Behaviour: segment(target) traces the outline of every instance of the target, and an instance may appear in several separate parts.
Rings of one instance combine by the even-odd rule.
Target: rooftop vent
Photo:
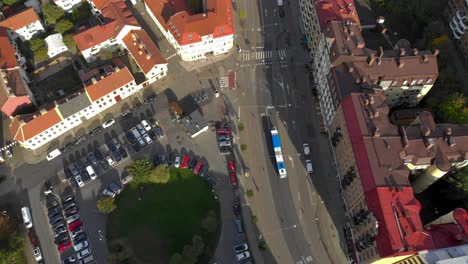
[[[380,129],[378,128],[376,128],[373,134],[374,137],[380,137],[381,135]]]
[[[435,142],[433,138],[427,138],[427,137],[423,139],[424,143],[426,147],[426,149],[429,149],[435,145]]]
[[[400,134],[403,145],[406,148],[408,145],[408,139],[405,128],[403,127],[405,126],[401,126],[400,129]]]
[[[451,136],[452,134],[452,129],[449,127],[448,127],[444,129],[444,134],[447,136]]]
[[[413,53],[415,56],[418,55],[419,52],[417,48],[413,48]]]
[[[428,137],[431,133],[430,129],[426,126],[421,126],[421,132],[424,137]]]

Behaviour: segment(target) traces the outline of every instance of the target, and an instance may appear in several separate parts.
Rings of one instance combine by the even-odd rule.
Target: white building
[[[44,28],[40,19],[37,14],[32,7],[19,13],[9,17],[2,21],[0,21],[0,26],[8,29],[8,33],[11,39],[21,38],[23,41],[31,39],[35,35],[40,32],[44,32]]]
[[[73,8],[73,7],[81,5],[81,0],[54,0],[54,3],[65,11],[71,13]]]
[[[45,38],[45,42],[48,49],[48,53],[47,53],[49,58],[52,58],[59,54],[68,50],[68,49],[64,42],[63,43],[63,39],[62,35],[57,33],[49,36]]]
[[[103,69],[105,73],[101,76],[95,77],[85,83],[89,84],[83,90],[55,103],[54,105],[44,107],[37,113],[33,114],[16,116],[12,121],[10,125],[10,130],[14,139],[24,147],[31,150],[35,150],[43,146],[64,134],[68,133],[71,129],[96,116],[100,113],[143,88],[143,86],[136,85],[135,81],[129,70],[125,66],[121,65],[114,68],[110,67],[106,67]]]
[[[229,52],[234,44],[234,22],[232,12],[232,0],[204,1],[204,12],[200,14],[190,14],[187,7],[183,1],[173,1],[163,0],[161,1],[147,1],[145,2],[148,13],[169,42],[176,50],[183,60],[188,61],[194,61],[204,59],[209,55],[217,55]],[[165,16],[172,14],[169,18]]]

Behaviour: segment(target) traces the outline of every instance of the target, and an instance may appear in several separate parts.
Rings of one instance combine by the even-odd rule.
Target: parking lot
[[[63,159],[63,167],[59,168],[56,176],[50,181],[54,184],[54,189],[61,190],[67,185],[67,177],[64,169],[78,161],[84,164],[77,170],[86,175],[86,163],[90,163],[93,167],[96,174],[96,179],[92,180],[90,176],[85,176],[85,185],[80,188],[75,187],[75,201],[79,210],[80,217],[87,235],[87,240],[91,249],[93,257],[98,263],[104,263],[107,252],[106,239],[106,216],[97,211],[95,204],[97,199],[103,195],[102,191],[111,183],[120,183],[121,178],[127,175],[125,168],[131,164],[133,160],[144,158],[152,160],[154,156],[166,154],[166,157],[180,155],[188,155],[204,162],[210,166],[208,174],[217,184],[215,189],[221,204],[221,215],[223,231],[219,246],[227,248],[222,252],[230,252],[233,261],[228,263],[237,263],[232,250],[233,246],[245,241],[245,235],[238,230],[238,216],[234,215],[233,204],[237,203],[236,193],[228,172],[227,160],[233,159],[230,155],[221,155],[214,127],[193,139],[185,133],[183,129],[177,122],[173,122],[169,113],[167,99],[163,95],[158,100],[141,106],[126,116],[115,118],[115,124],[90,135],[86,135],[86,139],[77,144],[71,145],[57,159]],[[156,135],[154,142],[143,147],[137,151],[125,134],[144,119],[154,126],[157,121],[165,136],[160,138]],[[108,142],[112,142],[113,138],[117,139],[127,153],[127,157],[118,162],[113,158],[115,163],[108,168],[104,168],[98,159],[96,165],[89,157],[89,153],[94,153],[98,148],[105,160],[107,156],[113,156]],[[41,250],[48,250],[48,256],[55,255],[58,261],[58,251],[52,240],[52,230],[48,227],[37,234],[41,240]],[[220,120],[223,116],[212,108],[218,108],[219,101],[203,105],[202,110],[207,121]],[[48,225],[47,213],[44,209],[43,212],[33,214],[42,216],[44,220],[40,219],[40,226]],[[73,254],[73,249],[62,254],[63,259]],[[42,236],[48,236],[48,239],[43,239]],[[84,159],[87,155],[89,160]],[[46,244],[42,240],[47,240]]]

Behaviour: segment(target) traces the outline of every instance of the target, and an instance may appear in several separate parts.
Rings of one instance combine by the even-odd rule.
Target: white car
[[[176,156],[174,162],[174,167],[179,168],[180,166],[181,160],[181,156]]]
[[[88,241],[85,240],[79,243],[74,245],[74,250],[76,251],[80,251],[80,250],[85,248],[88,247]]]
[[[6,155],[8,158],[12,158],[12,154],[10,150],[11,149],[6,149],[5,153],[6,151]]]
[[[309,144],[305,143],[303,145],[304,156],[305,154],[306,156],[310,154],[310,149]]]
[[[152,143],[153,143],[153,141],[149,135],[148,134],[144,134],[143,137],[146,142],[148,145]]]
[[[88,248],[85,249],[77,253],[77,258],[80,259],[81,259],[91,254],[91,250]]]
[[[236,259],[237,261],[241,261],[246,259],[250,257],[250,252],[248,251],[243,252],[238,254],[236,254]]]
[[[109,165],[112,166],[114,163],[114,161],[111,156],[107,156],[106,159]]]
[[[309,174],[313,173],[313,168],[311,160],[306,160],[305,163],[306,169]]]
[[[106,187],[103,191],[103,195],[108,196],[114,198],[116,194],[107,188]]]
[[[131,181],[133,180],[133,176],[131,175],[127,175],[127,176],[121,179],[121,181],[123,185],[127,184]]]
[[[84,186],[84,182],[81,176],[80,175],[76,175],[75,177],[75,181],[76,181],[79,187],[83,187]]]
[[[113,119],[111,119],[103,123],[102,127],[105,128],[107,128],[113,125],[114,123],[115,125],[115,120]]]
[[[35,247],[33,250],[34,256],[36,261],[40,261],[42,260],[42,256],[41,251],[39,247]]]
[[[141,123],[141,124],[144,128],[146,131],[150,131],[152,129],[151,127],[146,120],[142,120]]]
[[[47,158],[48,162],[49,161],[53,159],[62,154],[60,150],[59,149],[56,149],[52,150],[52,151],[48,153]]]

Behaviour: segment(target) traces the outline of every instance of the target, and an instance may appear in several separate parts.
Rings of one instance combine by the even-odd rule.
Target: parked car
[[[309,144],[305,143],[303,145],[304,156],[305,154],[306,156],[310,154],[310,149]]]
[[[113,159],[109,154],[106,158],[107,163],[111,166],[114,164],[114,160]]]
[[[229,140],[222,140],[224,141],[219,141],[218,143],[219,147],[231,147],[231,141]]]
[[[62,220],[63,220],[63,216],[60,214],[55,215],[52,219],[51,217],[49,220],[49,224],[51,225],[54,225],[56,223]]]
[[[248,251],[247,251],[240,253],[236,254],[236,259],[237,261],[241,261],[246,259],[250,257],[250,252]]]
[[[160,127],[158,127],[154,129],[155,132],[158,138],[160,139],[164,138],[165,135],[163,131]]]
[[[141,148],[140,144],[136,141],[135,141],[131,143],[131,145],[133,149],[135,152],[139,152],[141,149]]]
[[[42,254],[40,249],[37,245],[33,250],[35,260],[37,261],[41,261],[42,259]]]
[[[182,161],[180,167],[181,168],[186,168],[188,167],[189,159],[190,161],[190,156],[188,155],[184,155],[182,159]]]
[[[56,230],[56,229],[61,227],[64,226],[65,226],[65,221],[63,220],[61,221],[60,221],[52,225],[51,228],[52,230]]]
[[[131,110],[127,109],[123,110],[122,109],[121,116],[124,117],[125,117],[131,114]]]
[[[108,169],[109,168],[109,164],[107,160],[101,160],[100,162],[99,160],[99,165],[100,163],[101,167],[104,171]]]
[[[146,131],[150,131],[152,128],[147,121],[143,119],[141,122],[141,124]]]
[[[233,186],[237,186],[237,179],[236,174],[235,172],[231,172],[229,173],[230,181],[231,185]]]
[[[36,246],[38,244],[38,240],[36,235],[34,231],[32,230],[28,230],[28,237],[30,241],[32,246]]]
[[[174,163],[174,167],[179,168],[180,166],[181,161],[181,157],[177,155],[175,158]]]
[[[74,240],[73,238],[75,244],[76,244],[87,239],[87,237],[86,232],[85,234],[84,232],[80,234],[75,237],[74,236]]]
[[[61,253],[69,249],[69,247],[70,249],[72,245],[70,241],[66,241],[68,242],[65,242],[59,245],[58,248],[59,252]]]
[[[116,194],[109,189],[110,188],[105,188],[102,193],[104,194],[102,195],[108,196],[114,198]]]
[[[70,256],[63,260],[63,264],[71,264],[76,262],[77,260],[76,256],[75,255],[71,255],[73,256]]]
[[[70,223],[68,227],[69,231],[72,231],[77,228],[82,226],[82,221],[80,220],[76,220],[78,221],[72,222],[71,225]]]
[[[84,182],[81,176],[80,175],[76,175],[75,178],[75,180],[79,187],[83,187],[84,186]]]
[[[129,142],[131,143],[135,142],[136,138],[131,131],[126,131],[125,134],[126,137]]]
[[[158,138],[154,131],[153,130],[149,130],[151,131],[147,131],[149,132],[147,133],[150,138],[154,141],[156,141]]]
[[[69,209],[65,211],[65,216],[68,217],[74,214],[78,213],[78,208],[76,207],[73,207],[69,208]]]
[[[78,174],[78,170],[74,164],[70,164],[68,167],[68,168],[71,172],[73,176],[76,176]]]
[[[80,218],[79,214],[73,214],[75,215],[71,215],[70,217],[67,217],[67,223],[71,223],[79,219]]]
[[[228,171],[231,172],[235,172],[235,164],[233,160],[229,160],[228,163]]]
[[[145,134],[146,132],[146,131],[141,124],[137,124],[135,127],[136,127],[141,135]]]
[[[220,134],[222,135],[217,135],[218,142],[219,141],[227,140],[231,140],[231,139],[229,135]]]
[[[71,201],[74,201],[74,197],[73,193],[70,193],[62,195],[62,199],[63,203],[67,203]]]
[[[130,130],[134,137],[136,138],[140,138],[141,136],[141,135],[137,128],[136,127],[132,127]]]
[[[175,155],[172,153],[170,153],[167,157],[166,161],[168,166],[172,166],[175,160]]]
[[[218,128],[220,129],[216,129],[216,134],[219,135],[230,135],[231,133],[231,129],[229,128]]]
[[[155,94],[150,94],[152,95],[148,95],[144,100],[145,103],[151,103],[153,101],[157,100],[157,95]]]
[[[69,202],[63,204],[63,209],[66,210],[67,210],[73,207],[76,207],[76,203],[73,201]]]
[[[307,171],[309,174],[313,173],[313,168],[311,160],[306,160],[305,162],[305,166]]]
[[[194,157],[192,157],[189,162],[188,165],[189,168],[192,169],[194,168],[197,162],[197,159]]]
[[[80,143],[85,141],[86,139],[87,138],[83,135],[81,136],[77,139],[75,143],[76,145],[80,144]]]
[[[60,236],[62,234],[67,232],[67,230],[65,226],[61,226],[60,228],[54,230],[53,233],[54,238]]]
[[[108,188],[113,192],[116,194],[121,194],[119,193],[123,190],[122,189],[120,186],[115,183],[111,183]]]
[[[199,171],[200,171],[204,164],[202,160],[199,160],[196,164],[194,168],[193,169],[194,174],[197,174],[198,176]]]
[[[89,176],[90,176],[91,180],[93,180],[97,178],[97,175],[94,169],[91,165],[90,165],[86,167],[86,171]]]
[[[85,248],[88,247],[88,241],[86,240],[83,241],[74,245],[74,250],[76,251],[80,251],[80,250]]]
[[[146,146],[146,142],[145,141],[142,137],[138,137],[137,140],[140,146],[142,147]]]
[[[149,135],[145,133],[143,136],[144,139],[148,145],[152,144],[153,142],[153,141],[149,136]]]
[[[56,207],[49,208],[48,211],[48,216],[49,218],[54,215],[61,212],[61,208],[58,206],[54,206]]]
[[[91,250],[88,248],[85,249],[77,253],[77,257],[78,259],[82,259],[87,256],[91,254]]]
[[[127,176],[121,179],[121,183],[124,185],[129,183],[129,182],[133,180],[133,176],[131,175],[127,175]]]
[[[94,154],[97,160],[100,161],[104,160],[104,157],[99,149],[95,149],[97,150],[94,150]]]
[[[102,127],[105,128],[107,128],[113,125],[114,123],[115,125],[115,121],[114,119],[110,119],[103,123]]]
[[[90,152],[89,154],[88,152],[88,157],[91,162],[93,165],[97,165],[98,161],[94,153],[95,152]]]
[[[230,146],[221,146],[220,148],[219,146],[220,154],[225,155],[227,155],[231,153],[232,149]]]
[[[122,147],[118,149],[118,152],[123,159],[127,158],[128,156],[128,154],[126,150],[124,150],[126,149]]]
[[[248,246],[247,243],[244,243],[237,245],[233,247],[234,254],[235,253],[240,253],[244,251],[248,250]]]
[[[55,237],[54,243],[58,245],[59,244],[63,243],[70,240],[70,239],[67,233],[65,233],[61,235],[56,238]]]
[[[210,166],[207,165],[203,166],[200,170],[198,174],[199,176],[204,177],[207,173],[209,171],[209,167]]]
[[[47,196],[46,205],[47,209],[49,209],[55,207],[59,205],[57,199],[53,196]]]
[[[211,175],[206,175],[205,178],[208,183],[211,187],[212,188],[214,188],[216,185],[217,184],[213,177],[209,176]]]
[[[233,204],[233,208],[234,214],[235,216],[239,216],[240,214],[240,205],[238,203],[234,203],[236,204]]]

